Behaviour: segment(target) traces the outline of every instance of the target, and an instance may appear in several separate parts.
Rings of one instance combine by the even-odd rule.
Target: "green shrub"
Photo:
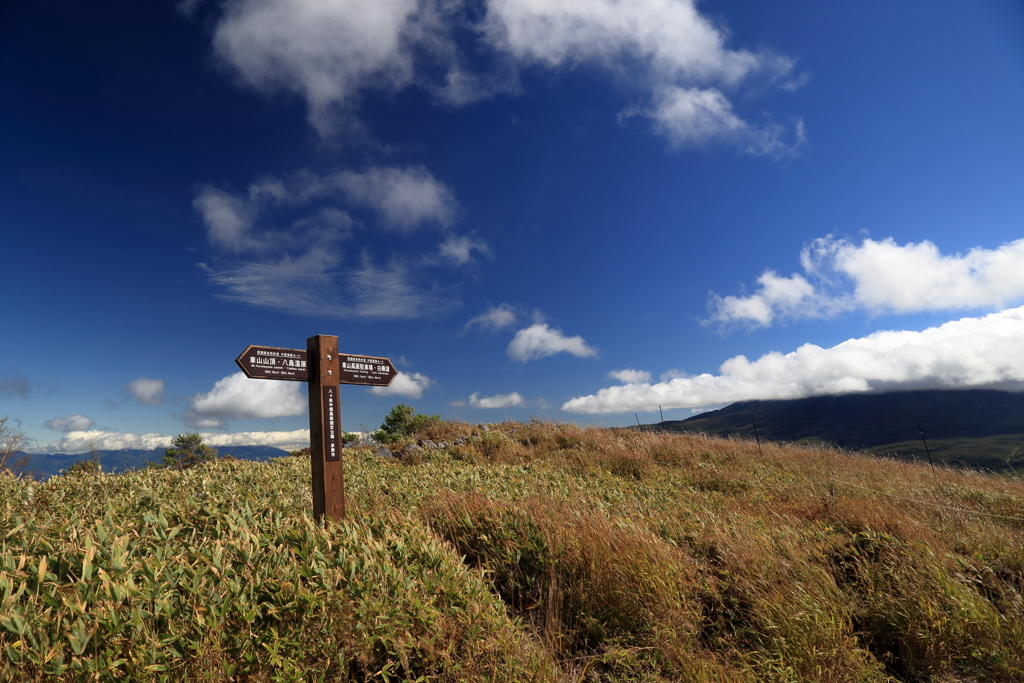
[[[171,448],[165,449],[164,464],[170,467],[178,469],[187,469],[216,459],[218,451],[204,444],[201,436],[197,433],[188,433],[175,436]]]
[[[415,415],[413,407],[403,404],[399,404],[393,408],[386,417],[380,428],[372,434],[373,438],[381,443],[394,443],[406,437],[412,436],[429,427],[441,423],[441,418],[437,415]]]

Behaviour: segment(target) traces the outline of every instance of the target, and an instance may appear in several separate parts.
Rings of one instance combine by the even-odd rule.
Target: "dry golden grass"
[[[463,444],[399,461],[375,457],[370,449],[345,453],[350,520],[321,529],[309,520],[309,463],[297,457],[268,463],[220,462],[185,472],[147,471],[114,476],[83,472],[36,484],[0,475],[0,654],[8,680],[459,681],[694,681],[949,682],[1024,680],[1024,487],[1020,480],[885,460],[849,453],[706,437],[530,422],[477,427],[454,422],[432,426],[420,437]]]

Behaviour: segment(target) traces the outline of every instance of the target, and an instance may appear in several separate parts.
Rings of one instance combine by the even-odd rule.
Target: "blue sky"
[[[242,379],[232,360],[249,344],[302,348],[313,334],[337,334],[342,351],[390,357],[403,373],[389,389],[343,388],[345,428],[376,427],[395,403],[472,422],[536,418],[614,425],[684,417],[738,400],[931,387],[1024,389],[1024,6],[1017,2],[686,2],[679,0],[464,0],[90,2],[17,0],[0,5],[0,215],[4,335],[0,335],[0,411],[23,429],[34,452],[159,446],[185,430],[200,430],[214,445],[299,445],[308,427],[304,384]]]

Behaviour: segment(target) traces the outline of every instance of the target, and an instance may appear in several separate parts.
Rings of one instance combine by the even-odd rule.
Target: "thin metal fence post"
[[[931,469],[934,476],[935,472],[934,465],[930,451],[927,444],[923,430],[919,422],[918,429],[919,427],[919,432],[925,447]]]

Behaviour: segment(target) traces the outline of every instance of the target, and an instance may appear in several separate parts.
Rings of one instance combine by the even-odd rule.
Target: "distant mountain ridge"
[[[164,455],[164,449],[144,449],[104,450],[97,452],[103,472],[121,472],[131,469],[147,467],[149,463],[161,463]],[[69,454],[65,453],[53,454],[29,454],[30,460],[24,471],[44,479],[56,474],[75,463],[90,458],[90,453]],[[265,446],[232,446],[218,448],[219,455],[229,455],[242,460],[265,461],[275,457],[287,456],[287,451],[275,447]]]
[[[745,401],[679,421],[668,421],[660,425],[669,430],[700,432],[725,436],[732,435],[754,437],[754,421],[760,438],[791,442],[814,441],[825,442],[852,449],[878,449],[887,445],[917,440],[920,444],[919,423],[928,440],[974,439],[1011,434],[1024,434],[1024,394],[992,390],[921,390],[878,394],[850,394],[789,400]]]

